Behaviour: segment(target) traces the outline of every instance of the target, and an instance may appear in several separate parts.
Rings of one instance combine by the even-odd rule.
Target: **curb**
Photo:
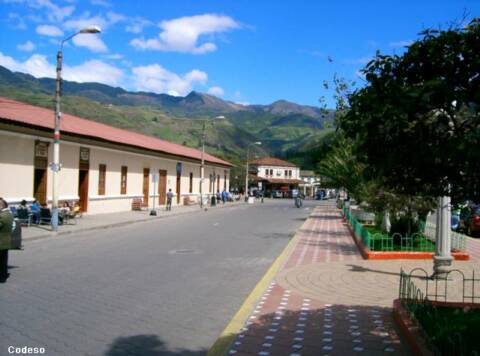
[[[199,213],[206,211],[199,208],[198,210],[194,210],[181,212],[182,211],[177,212],[167,215],[158,215],[154,217],[150,216],[146,218],[125,221],[104,225],[100,225],[91,227],[87,227],[75,230],[71,230],[55,232],[49,232],[45,234],[31,237],[22,238],[22,242],[28,242],[54,237],[92,231],[106,229],[144,222],[152,222],[161,219],[183,215]],[[222,209],[227,208],[231,208],[236,206],[240,206],[242,203],[237,204],[231,204],[227,206],[223,206]],[[206,210],[213,209],[210,207]],[[212,208],[214,209],[219,209],[217,208]]]
[[[315,212],[315,208],[300,227],[284,249],[275,260],[261,279],[250,293],[233,317],[209,350],[207,356],[224,356],[233,342],[236,336],[244,325],[249,315],[251,314],[259,299],[270,282],[279,270],[284,264],[293,251],[298,242],[299,238],[298,231],[302,230],[310,217]]]

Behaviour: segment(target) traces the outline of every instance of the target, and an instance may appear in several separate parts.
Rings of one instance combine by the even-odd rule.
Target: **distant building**
[[[59,201],[78,202],[82,210],[91,213],[104,213],[131,210],[133,202],[141,200],[142,205],[152,207],[154,199],[156,206],[165,204],[167,191],[171,189],[176,195],[173,204],[198,202],[200,187],[200,173],[201,151],[186,147],[153,137],[117,128],[63,113],[61,120],[61,132]],[[36,199],[41,203],[49,203],[52,199],[52,172],[49,167],[53,160],[53,137],[54,115],[53,111],[0,97],[0,196],[15,204],[24,199],[28,201]],[[205,153],[205,168],[203,186],[203,194],[209,194],[229,188],[230,163]],[[154,174],[157,179],[153,182]]]
[[[272,157],[264,157],[250,162],[249,164],[251,176],[255,186],[260,190],[266,193],[267,195],[274,191],[278,191],[283,192],[285,196],[293,189],[298,189],[299,182],[301,184],[300,175],[300,168],[293,163]]]
[[[300,178],[302,182],[302,183],[298,184],[300,189],[306,197],[315,197],[317,191],[320,187],[321,183],[321,179],[319,175],[315,174],[315,172],[310,170],[303,170],[301,171],[300,172]]]

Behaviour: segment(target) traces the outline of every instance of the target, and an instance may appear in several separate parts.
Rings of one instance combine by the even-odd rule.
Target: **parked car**
[[[272,198],[283,198],[283,192],[282,192],[278,190],[274,190],[273,192],[272,190]]]
[[[470,207],[463,209],[460,215],[460,229],[464,231],[467,235],[472,236],[480,234],[480,206],[473,206],[475,207]]]

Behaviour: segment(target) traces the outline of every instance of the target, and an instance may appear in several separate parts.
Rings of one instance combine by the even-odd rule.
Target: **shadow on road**
[[[152,356],[198,356],[206,354],[207,350],[202,350],[194,351],[182,349],[173,350],[169,350],[164,342],[156,335],[134,335],[136,336],[120,337],[116,338],[105,354],[105,356],[129,356],[133,355]]]

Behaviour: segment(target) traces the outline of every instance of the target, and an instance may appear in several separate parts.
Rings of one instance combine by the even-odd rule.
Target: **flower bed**
[[[372,226],[364,226],[349,213],[348,209],[344,207],[342,210],[344,217],[348,222],[348,226],[364,258],[369,259],[432,259],[435,249],[435,244],[430,237],[423,234],[414,234],[408,237],[397,235],[388,236]],[[453,250],[452,255],[456,260],[469,260],[469,255],[463,251]]]

